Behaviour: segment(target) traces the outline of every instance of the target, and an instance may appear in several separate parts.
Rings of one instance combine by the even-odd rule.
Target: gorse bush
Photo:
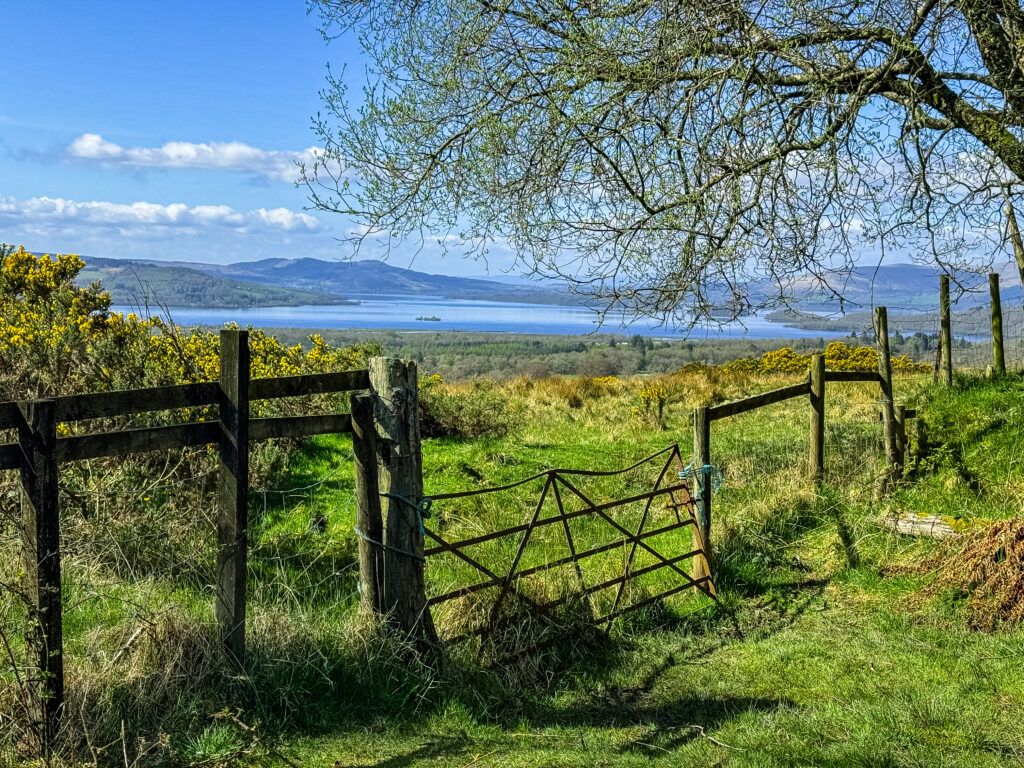
[[[666,425],[665,418],[665,408],[668,398],[668,390],[664,385],[657,383],[645,384],[638,396],[638,405],[633,409],[633,413],[644,421],[659,429],[664,429]]]
[[[479,381],[469,387],[447,388],[440,376],[436,374],[420,381],[418,386],[421,432],[424,437],[476,438],[481,437],[503,437],[512,431],[515,421],[515,412],[499,388],[491,382]]]
[[[19,247],[0,246],[0,394],[5,400],[216,380],[219,370],[217,333],[196,329],[186,331],[158,317],[147,318],[111,311],[111,294],[104,292],[98,282],[82,289],[73,282],[85,265],[78,255],[37,256]],[[318,335],[308,337],[312,348],[305,352],[301,345],[285,346],[276,338],[254,329],[250,331],[251,377],[260,378],[349,369],[364,363],[367,357],[380,351],[378,345],[360,345],[333,349]]]
[[[752,373],[779,374],[802,373],[810,370],[811,354],[798,354],[790,346],[763,353],[760,358],[740,358],[720,366],[725,373]],[[830,370],[843,371],[875,371],[878,366],[878,354],[873,346],[858,346],[850,347],[842,341],[833,341],[827,345],[824,353],[826,369]],[[931,364],[917,363],[909,355],[891,356],[892,371],[896,373],[926,373],[932,370]],[[681,373],[690,371],[681,368]]]
[[[122,720],[149,718],[150,725],[159,721],[158,708],[178,711],[168,702],[149,707],[161,671],[147,663],[131,692],[114,688],[89,689],[99,663],[90,652],[93,643],[103,647],[109,630],[118,633],[123,626],[159,627],[171,604],[169,594],[206,596],[215,580],[217,449],[209,446],[60,464],[59,482],[66,637],[78,633],[80,647],[70,646],[66,657],[67,693],[75,722],[103,744],[116,740]],[[112,311],[111,297],[97,282],[83,288],[75,283],[85,263],[76,255],[41,256],[0,244],[0,400],[16,400],[212,381],[219,376],[219,334],[208,329],[182,329],[166,319]],[[287,344],[255,328],[249,332],[252,378],[319,373],[364,367],[369,356],[380,353],[379,345],[330,346],[320,336],[309,336],[307,345]],[[17,589],[0,589],[0,710],[12,717],[0,717],[0,743],[13,743],[24,736],[17,671],[23,662],[23,597]],[[0,585],[20,584],[19,536],[20,508],[15,475],[9,472],[0,483]],[[215,405],[56,425],[61,436],[217,418]],[[254,487],[280,484],[294,441],[269,441],[252,445],[249,480]],[[344,405],[335,394],[252,402],[252,416],[288,415],[297,412],[338,411]],[[211,686],[226,675],[213,660],[210,672],[197,677]],[[186,642],[171,636],[167,653],[191,653]],[[127,605],[122,597],[128,593],[148,595]],[[252,531],[258,530],[259,518],[254,508]],[[2,442],[18,439],[9,432]],[[141,640],[132,650],[141,653]]]

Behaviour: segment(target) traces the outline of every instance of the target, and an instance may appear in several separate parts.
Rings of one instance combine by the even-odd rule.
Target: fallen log
[[[974,521],[959,517],[947,515],[932,515],[909,512],[903,512],[898,515],[885,518],[881,521],[882,525],[900,535],[921,536],[942,539],[961,534],[971,530],[974,526]]]

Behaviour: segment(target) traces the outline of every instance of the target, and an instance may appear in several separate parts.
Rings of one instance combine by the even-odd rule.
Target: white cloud
[[[295,233],[313,233],[321,230],[321,222],[311,215],[282,208],[256,210],[241,212],[225,205],[188,206],[182,203],[164,205],[146,202],[136,202],[127,204],[97,201],[79,202],[59,198],[39,197],[22,200],[0,195],[0,222],[8,221],[14,224],[29,224],[37,231],[43,231],[48,226],[86,225],[104,228],[115,228],[124,236],[150,237],[154,232],[166,232],[170,230],[189,230],[190,235],[204,228],[226,229],[244,233],[259,231],[271,231]]]
[[[106,140],[99,134],[85,133],[73,140],[66,150],[68,155],[76,159],[137,168],[161,168],[223,170],[253,174],[277,181],[293,182],[300,176],[297,163],[314,164],[319,151],[316,147],[298,151],[273,151],[259,149],[240,142],[216,142],[206,143],[168,142],[159,147],[141,147],[127,148]]]

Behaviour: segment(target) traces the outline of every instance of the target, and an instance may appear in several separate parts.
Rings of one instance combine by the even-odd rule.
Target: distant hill
[[[328,304],[332,305],[357,303],[337,294],[271,285],[263,282],[237,280],[226,276],[218,276],[192,267],[115,259],[89,257],[77,280],[82,286],[97,280],[112,294],[113,304],[130,305],[159,304],[173,307],[242,308]]]
[[[873,267],[858,267],[848,275],[835,275],[831,284],[845,299],[845,313],[856,313],[880,305],[888,306],[890,313],[933,311],[938,307],[939,273],[934,267],[903,263]],[[816,280],[809,277],[799,277],[787,281],[787,292],[797,298],[796,307],[808,311],[835,313],[840,310],[839,302],[826,294]],[[954,285],[952,292],[957,309],[963,310],[989,302],[987,270],[979,273],[962,273],[957,276],[965,293],[960,296],[960,289]],[[1022,295],[1021,283],[1015,264],[1005,263],[993,267],[1000,274],[1001,294],[1004,303],[1020,303]],[[769,292],[773,287],[765,285],[762,291]]]
[[[579,299],[549,287],[432,274],[396,267],[377,260],[355,261],[328,261],[311,258],[271,259],[220,265],[191,262],[173,262],[174,265],[221,277],[261,284],[347,295],[385,295],[434,296],[451,299],[567,305],[580,304]],[[149,262],[155,265],[169,262]]]
[[[768,315],[766,319],[806,330],[839,332],[870,331],[873,323],[870,306],[886,306],[888,310],[888,326],[891,331],[909,332],[939,328],[939,273],[932,268],[910,264],[883,265],[876,274],[874,268],[856,269],[841,289],[847,301],[843,315],[838,313],[838,303],[833,301],[815,305],[813,299],[796,303],[795,310],[779,310]],[[977,273],[962,273],[957,276],[959,283],[951,286],[952,309],[955,324],[962,328],[982,328],[990,323],[988,270]],[[1018,316],[1024,294],[1016,264],[1004,263],[992,267],[1000,276],[1000,295],[1005,319]]]
[[[87,258],[81,281],[100,279],[114,294],[116,303],[139,303],[143,296],[170,306],[191,307],[248,307],[346,303],[348,297],[385,295],[557,305],[580,305],[585,301],[548,283],[533,284],[505,276],[493,280],[432,274],[396,267],[381,261],[330,261],[311,258],[270,259],[221,265],[186,261],[175,262]],[[889,307],[890,314],[935,311],[938,299],[938,273],[932,268],[914,264],[895,264],[879,267],[859,267],[847,275],[836,275],[831,283],[844,297],[846,314],[862,312],[877,304]],[[795,306],[802,311],[833,315],[840,310],[839,302],[828,295],[812,277],[795,277],[786,282],[787,293],[796,298]],[[962,311],[988,302],[987,274],[959,276],[968,293],[962,296],[954,309]],[[1016,266],[1007,262],[999,266],[1004,304],[1021,304],[1022,291]],[[817,329],[829,326],[817,318],[802,322],[777,312],[771,319]],[[778,287],[767,283],[751,287],[752,300],[777,294]],[[861,318],[855,317],[843,324],[859,326]]]

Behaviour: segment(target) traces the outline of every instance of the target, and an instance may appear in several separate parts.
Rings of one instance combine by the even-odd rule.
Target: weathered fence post
[[[395,626],[405,632],[436,642],[437,636],[425,596],[424,571],[423,489],[416,364],[408,361],[380,357],[369,360],[370,386],[376,396],[376,418],[384,440],[379,478],[384,524],[384,571],[381,607]]]
[[[892,378],[886,307],[876,307],[874,320],[877,341],[878,367],[880,381],[884,445],[889,469],[885,476],[881,479],[880,490],[884,492],[899,476],[900,465],[892,388]]]
[[[949,275],[940,275],[940,326],[941,330],[940,341],[942,352],[942,371],[943,383],[950,387],[952,383],[952,344],[950,297]]]
[[[47,756],[61,724],[64,691],[62,625],[60,540],[56,447],[56,409],[53,399],[19,403],[24,422],[19,429],[19,441],[23,455],[21,467],[22,497],[22,545],[24,576],[23,585],[29,603],[26,639],[29,665],[39,670],[30,682],[29,703],[36,748],[41,755]]]
[[[220,626],[224,646],[229,658],[240,667],[245,661],[245,628],[246,606],[248,482],[249,466],[249,395],[250,359],[247,330],[222,330],[220,334],[220,399],[219,404],[221,432],[219,447],[217,584],[216,589],[216,617]]]
[[[353,452],[355,476],[356,524],[359,540],[360,593],[363,606],[371,612],[381,613],[381,598],[384,573],[383,528],[379,490],[376,427],[374,417],[374,397],[366,394],[353,394],[350,398],[353,433]]]
[[[705,552],[705,558],[694,558],[693,577],[696,580],[710,575],[713,567],[711,537],[712,493],[713,492],[710,474],[704,468],[710,466],[710,412],[708,406],[701,406],[694,411],[694,450],[693,459],[698,485],[697,503],[698,511],[699,533]]]
[[[996,374],[1005,374],[1005,362],[1003,340],[1003,329],[1000,294],[999,277],[998,273],[990,273],[989,278],[990,291],[994,365]]]
[[[914,455],[915,461],[919,463],[926,459],[930,454],[931,447],[929,441],[927,423],[919,412],[915,420],[916,438],[916,450]]]
[[[812,354],[810,369],[810,441],[810,463],[812,480],[817,483],[823,479],[824,473],[825,401],[825,362],[824,355],[820,353]]]
[[[894,419],[896,448],[898,459],[898,465],[901,471],[905,464],[906,456],[906,411],[905,406],[897,405],[894,408]]]

